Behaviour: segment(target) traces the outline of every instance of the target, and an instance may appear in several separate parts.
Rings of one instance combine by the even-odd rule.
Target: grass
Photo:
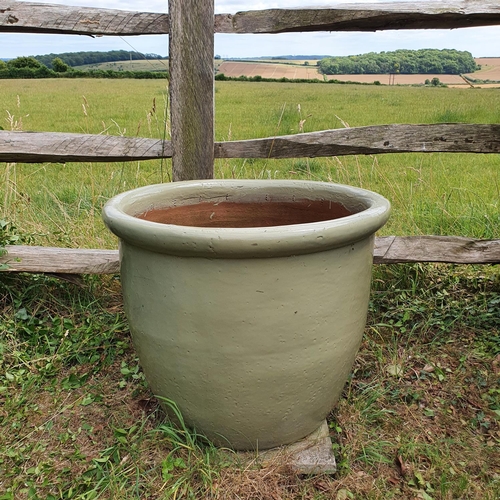
[[[407,154],[288,160],[217,160],[215,167],[217,177],[281,178],[326,180],[360,186],[379,192],[389,198],[393,205],[393,216],[382,234],[457,234],[491,239],[499,222],[500,162],[498,155],[436,154]],[[456,118],[473,123],[497,123],[500,97],[495,90],[385,87],[218,82],[216,89],[216,140],[233,140],[296,133],[302,128],[304,132],[333,128],[390,123],[428,123]],[[149,162],[49,165],[11,165],[3,169],[2,217],[16,223],[24,233],[33,234],[37,243],[58,246],[111,247],[117,244],[101,223],[100,208],[109,197],[122,191],[143,185],[169,180],[171,162]],[[67,80],[47,81],[5,81],[0,100],[0,109],[8,110],[14,121],[5,113],[3,127],[9,129],[16,120],[24,130],[114,134],[131,136],[164,137],[165,83],[152,81]]]
[[[73,69],[80,70],[100,70],[107,71],[105,70],[122,71],[144,71],[163,72],[168,71],[168,60],[148,59],[140,59],[142,60],[118,61],[97,63],[77,66]]]
[[[500,282],[486,269],[466,269],[456,273],[438,265],[414,265],[377,269],[366,334],[341,401],[329,418],[333,446],[340,470],[335,476],[299,477],[277,463],[266,466],[240,464],[238,456],[217,450],[183,425],[173,427],[148,389],[129,339],[117,278],[86,277],[83,285],[69,284],[49,277],[6,275],[0,283],[1,330],[0,421],[0,498],[126,498],[297,498],[312,499],[343,498],[454,498],[495,499],[500,492],[498,445],[500,333],[498,327]]]
[[[73,284],[52,277],[2,274],[0,282],[0,499],[145,499],[195,498],[408,499],[494,499],[500,497],[500,426],[500,279],[495,266],[454,266],[414,264],[376,267],[365,338],[340,402],[328,419],[339,470],[335,476],[299,477],[281,464],[244,464],[236,454],[216,449],[183,425],[181,414],[173,426],[147,387],[130,341],[118,277],[87,276]],[[337,181],[373,189],[386,195],[394,204],[394,214],[384,234],[458,234],[467,236],[499,237],[499,160],[496,155],[407,155],[278,161],[220,160],[215,164],[218,177],[299,178]],[[219,82],[217,89],[217,140],[243,139],[298,132],[301,119],[304,131],[392,122],[418,123],[458,119],[469,122],[497,122],[498,92],[487,90],[273,84]],[[100,207],[110,196],[129,188],[169,179],[169,162],[152,161],[120,164],[2,165],[0,244],[19,242],[78,247],[111,247],[117,244],[100,222]],[[165,82],[147,81],[4,81],[0,110],[7,110],[3,128],[101,133],[164,137]]]

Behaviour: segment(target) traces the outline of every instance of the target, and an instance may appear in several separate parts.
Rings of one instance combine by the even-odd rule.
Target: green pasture
[[[383,234],[442,234],[489,238],[498,235],[500,187],[500,156],[493,155],[435,154],[405,154],[282,160],[217,160],[215,167],[216,177],[313,179],[344,183],[374,190],[389,198],[395,208],[390,222],[383,230]],[[337,128],[379,124],[448,122],[495,123],[499,122],[500,93],[493,89],[464,89],[275,83],[216,82],[216,141],[227,141],[298,133],[301,129],[305,132]],[[109,197],[119,192],[146,184],[169,181],[170,162],[166,160],[130,163],[2,165],[1,217],[16,223],[22,231],[35,234],[35,242],[51,245],[109,247],[115,243],[100,221],[100,208]],[[168,138],[170,124],[166,123],[167,89],[163,81],[78,80],[4,80],[0,101],[3,128],[38,131],[50,131]]]
[[[497,266],[458,266],[430,264],[376,266],[365,336],[340,402],[328,417],[332,447],[339,467],[336,475],[299,476],[281,463],[246,462],[229,450],[217,450],[189,428],[169,422],[147,385],[130,338],[118,276],[57,276],[4,273],[0,274],[0,500],[161,500],[182,499],[245,500],[292,499],[315,500],[495,500],[500,498],[500,388],[500,283]],[[216,177],[310,179],[340,182],[375,190],[391,200],[394,214],[381,234],[448,234],[486,238],[499,237],[500,155],[434,154],[400,154],[277,161],[232,159],[215,161]],[[216,82],[216,140],[225,141],[375,124],[452,122],[499,123],[500,95],[499,90],[347,85]],[[114,248],[117,243],[101,222],[101,207],[112,195],[136,187],[170,180],[170,161],[122,163],[0,164],[0,246],[11,242],[73,247]],[[165,80],[3,80],[0,95],[0,126],[7,129],[169,138]]]

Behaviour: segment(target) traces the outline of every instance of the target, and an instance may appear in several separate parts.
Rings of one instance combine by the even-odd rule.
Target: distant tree
[[[71,69],[69,65],[65,63],[62,59],[58,58],[54,58],[52,61],[52,68],[55,72],[60,73],[64,73],[70,70]]]
[[[153,53],[143,54],[132,51],[124,50],[116,50],[112,51],[107,51],[103,52],[99,51],[86,51],[41,55],[35,56],[35,58],[43,64],[52,69],[52,62],[55,58],[59,58],[68,65],[72,67],[84,65],[96,64],[104,62],[125,61],[131,60],[150,59],[165,59],[161,56]]]
[[[432,79],[430,83],[433,86],[439,86],[441,83],[439,79],[440,78],[435,77],[433,78]]]
[[[407,50],[400,49],[392,52],[370,53],[344,57],[328,57],[318,61],[318,71],[323,74],[375,74],[379,73],[386,74],[390,73],[411,74],[419,73],[430,74],[457,74],[474,72],[477,68],[476,63],[470,52],[446,49],[442,50],[433,49]]]
[[[24,57],[19,57],[15,59],[8,61],[7,66],[11,69],[23,69],[21,68],[36,69],[40,68],[44,65],[33,57],[26,57],[22,56]]]
[[[443,63],[443,71],[444,73],[453,74],[459,74],[460,72],[460,66],[458,61],[454,60],[448,60]]]

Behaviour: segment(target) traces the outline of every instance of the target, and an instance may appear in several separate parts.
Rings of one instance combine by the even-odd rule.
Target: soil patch
[[[200,203],[193,205],[188,205],[151,210],[138,215],[138,218],[154,222],[184,226],[238,228],[261,227],[279,226],[308,223],[331,220],[351,215],[353,214],[341,204],[325,200],[301,200],[294,202],[272,202],[238,203],[229,202],[213,203]]]

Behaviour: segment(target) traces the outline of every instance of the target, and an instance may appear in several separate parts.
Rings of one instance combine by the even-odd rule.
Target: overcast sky
[[[215,36],[215,53],[225,58],[238,57],[289,55],[347,55],[394,50],[402,48],[409,49],[427,48],[469,50],[475,57],[486,56],[500,56],[500,27],[486,27],[451,30],[422,30],[389,31],[373,33],[302,33],[271,35],[237,35],[219,34]],[[158,35],[131,37],[104,37],[92,38],[87,36],[18,34],[0,34],[0,58],[11,58],[23,55],[41,55],[49,53],[74,52],[79,51],[135,50],[141,52],[168,55],[168,37]],[[215,0],[215,13],[235,13],[240,11],[282,7],[333,6],[347,3],[339,0],[281,0],[271,1]],[[40,3],[46,3],[151,12],[167,12],[168,0],[34,0]],[[376,0],[358,0],[351,3],[381,3]],[[433,0],[420,0],[420,3],[440,3]]]

